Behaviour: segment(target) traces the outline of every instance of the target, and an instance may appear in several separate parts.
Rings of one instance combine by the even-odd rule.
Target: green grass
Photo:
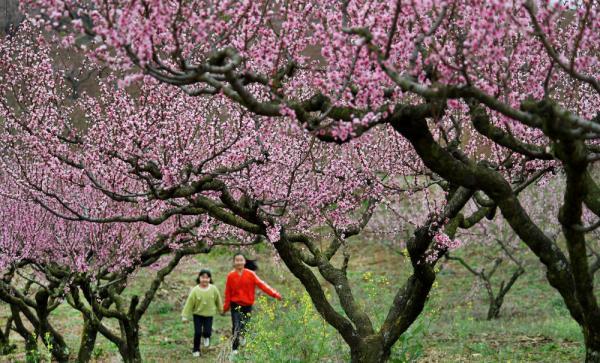
[[[578,326],[570,317],[560,297],[546,282],[543,270],[535,258],[529,256],[526,261],[527,271],[508,294],[499,319],[492,321],[485,320],[487,309],[486,295],[482,289],[476,287],[473,276],[456,263],[446,263],[439,274],[425,312],[413,329],[396,347],[392,361],[401,362],[406,351],[418,355],[417,361],[430,362],[580,362],[583,356],[582,336]],[[254,337],[255,343],[265,338],[267,343],[251,346],[237,361],[309,362],[314,361],[342,362],[348,359],[348,349],[337,333],[323,322],[303,296],[304,289],[280,262],[276,262],[268,248],[263,247],[255,253],[259,258],[260,276],[288,297],[287,304],[261,298],[256,307]],[[165,281],[142,321],[141,338],[142,353],[146,362],[184,362],[193,361],[190,353],[193,324],[181,322],[180,311],[200,267],[212,268],[216,286],[223,292],[225,276],[231,267],[231,252],[225,249],[217,249],[214,254],[197,256],[183,261]],[[403,283],[410,272],[403,257],[378,246],[368,245],[368,254],[353,250],[349,276],[359,301],[370,313],[376,325],[380,325],[397,287]],[[229,354],[230,317],[216,316],[213,340],[216,344],[204,355],[202,362],[223,362]],[[52,315],[53,320],[71,347],[77,348],[81,320],[78,313],[66,306],[61,306]],[[99,337],[95,352],[98,362],[118,362],[118,353],[115,347],[103,337]],[[146,271],[134,277],[130,292],[142,294],[152,275]],[[13,335],[21,350],[9,357],[0,357],[0,361],[22,361],[22,343]],[[478,258],[477,247],[464,252],[472,260]],[[7,315],[6,306],[0,306],[0,323]],[[498,278],[506,277],[509,272],[500,270]],[[118,326],[111,322],[110,326],[115,330]],[[278,334],[268,335],[270,330]],[[304,325],[296,324],[302,320]]]

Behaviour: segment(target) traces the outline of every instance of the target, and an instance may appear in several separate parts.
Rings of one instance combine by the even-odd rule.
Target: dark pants
[[[237,350],[239,346],[239,338],[245,334],[246,330],[246,325],[251,317],[252,306],[242,306],[235,303],[231,303],[232,332],[233,336],[233,350]]]
[[[212,327],[213,317],[208,317],[196,315],[193,315],[194,325],[194,341],[193,352],[200,352],[200,341],[201,337],[209,338],[212,333]]]

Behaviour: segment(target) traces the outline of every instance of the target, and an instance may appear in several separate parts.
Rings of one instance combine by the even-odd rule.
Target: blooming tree
[[[498,318],[505,297],[519,277],[532,267],[526,263],[525,256],[527,252],[526,247],[507,222],[500,216],[489,214],[494,210],[478,204],[478,200],[485,205],[486,201],[475,197],[473,203],[467,208],[475,217],[479,214],[483,221],[461,232],[459,236],[465,245],[476,245],[483,246],[486,252],[482,252],[484,256],[490,263],[484,266],[477,267],[471,263],[468,258],[455,255],[446,255],[448,259],[456,261],[480,280],[488,296],[489,306],[487,316],[488,320]],[[519,194],[520,199],[531,217],[556,244],[562,239],[560,225],[556,218],[561,205],[560,195],[565,192],[562,188],[564,182],[563,178],[550,175],[545,175]],[[501,279],[498,288],[494,287],[495,274],[505,261],[513,266],[509,280]],[[484,213],[491,221],[483,220]]]
[[[11,308],[10,321],[11,328],[26,340],[27,361],[38,361],[38,338],[47,346],[53,358],[59,361],[67,361],[71,353],[60,331],[54,327],[51,314],[60,304],[77,275],[93,274],[101,265],[115,260],[106,256],[118,254],[127,255],[126,249],[120,251],[119,240],[114,236],[108,237],[107,226],[91,225],[76,225],[72,222],[68,223],[33,204],[14,199],[2,198],[0,213],[4,221],[0,235],[0,271],[2,278],[0,285],[0,299]],[[83,341],[91,341],[91,344],[82,344],[77,355],[81,358],[90,356],[94,345],[97,329],[91,329],[91,325],[85,323],[82,332]],[[106,244],[99,249],[103,237],[113,241],[113,245]],[[123,248],[131,247],[124,243]]]
[[[172,85],[203,102],[219,102],[231,112],[253,119],[258,129],[301,125],[320,140],[346,144],[326,153],[334,164],[345,159],[346,151],[360,143],[403,144],[403,153],[392,161],[401,163],[413,151],[427,168],[457,189],[485,193],[486,208],[499,210],[510,226],[547,268],[548,281],[559,292],[584,333],[588,362],[600,361],[600,309],[595,295],[586,237],[599,223],[584,224],[584,213],[600,216],[600,190],[590,170],[600,158],[598,112],[600,88],[598,58],[600,7],[596,1],[475,1],[471,0],[355,1],[130,1],[48,1],[23,1],[46,25],[67,33],[65,44],[81,44],[86,39],[86,53],[126,74],[125,84],[148,75],[163,84]],[[552,166],[567,175],[559,219],[568,248],[563,252],[531,217],[517,196],[520,189],[510,186]],[[256,206],[236,205],[236,196],[220,189],[221,198],[232,217],[229,225],[275,237],[286,237],[286,229],[272,219],[252,220]],[[166,181],[167,196],[189,196],[180,188],[168,189],[173,176],[167,171],[148,175]],[[263,145],[294,145],[281,139],[257,142],[257,158]],[[202,205],[216,219],[218,205]],[[151,165],[139,164],[143,174],[156,171]],[[361,169],[350,163],[345,170],[351,173]],[[131,197],[130,193],[117,193],[115,197]],[[254,191],[244,203],[261,194]],[[98,189],[107,189],[101,180]],[[225,117],[229,123],[237,117]],[[285,175],[297,175],[289,169]]]
[[[468,244],[481,244],[487,250],[482,255],[484,263],[474,264],[466,257],[448,253],[444,256],[449,260],[456,261],[470,273],[476,277],[477,281],[486,291],[488,303],[487,320],[497,319],[500,315],[500,311],[504,302],[505,297],[520,277],[526,272],[526,268],[523,256],[525,252],[513,231],[509,229],[504,220],[496,223],[482,223],[476,231],[467,232],[461,239]],[[501,275],[506,262],[513,267],[508,280],[496,276]],[[499,278],[500,283],[495,287]]]
[[[67,270],[90,271],[89,258],[97,255],[101,271],[69,284],[74,292],[66,300],[82,313],[92,327],[115,343],[126,361],[140,361],[137,324],[165,275],[173,269],[183,254],[201,251],[181,241],[202,240],[209,245],[250,244],[265,239],[271,241],[285,263],[307,288],[318,310],[349,343],[354,361],[386,359],[394,343],[420,313],[435,277],[433,265],[439,256],[429,249],[436,237],[439,252],[450,239],[441,233],[447,219],[455,216],[473,194],[468,189],[445,186],[448,193],[439,197],[436,207],[408,243],[416,273],[401,287],[390,309],[385,327],[377,330],[363,308],[356,302],[346,273],[350,256],[346,247],[348,238],[357,234],[367,224],[378,201],[406,190],[424,188],[419,181],[409,184],[395,176],[428,174],[419,159],[407,157],[402,164],[388,161],[409,151],[409,144],[395,137],[374,137],[339,147],[321,143],[298,125],[269,123],[222,98],[204,99],[192,97],[148,78],[126,90],[111,78],[99,81],[97,94],[71,97],[69,86],[51,55],[50,41],[25,24],[20,35],[5,40],[0,49],[3,54],[2,117],[3,170],[12,187],[4,186],[3,194],[35,204],[51,218],[61,218],[69,227],[78,223],[110,232],[109,242],[99,238],[96,250],[80,238],[79,249],[70,253],[78,263]],[[173,260],[157,273],[157,282],[143,300],[133,299],[126,303],[120,296],[126,286],[121,282],[140,265],[148,265],[166,253]],[[344,313],[339,313],[328,299],[311,266],[336,288]],[[52,253],[65,254],[61,245],[49,239],[44,257],[55,262]],[[110,332],[100,321],[105,318],[119,319],[120,336]],[[15,249],[13,261],[22,259],[18,244],[7,239],[7,249]],[[334,265],[334,256],[343,254],[342,266]],[[64,264],[57,268],[45,270],[60,275]],[[34,249],[43,241],[31,240]],[[162,238],[182,234],[182,239]],[[115,248],[129,253],[109,252]],[[107,288],[94,291],[96,284]],[[42,225],[54,224],[40,219]],[[149,243],[158,239],[158,247]],[[232,237],[242,242],[230,243]]]
[[[82,314],[83,324],[81,343],[76,355],[79,361],[90,361],[98,332],[117,345],[124,361],[139,361],[139,322],[164,279],[177,265],[183,256],[210,251],[210,247],[203,241],[188,235],[188,231],[199,224],[197,220],[173,229],[171,235],[157,234],[156,229],[146,224],[104,224],[69,221],[53,214],[21,193],[17,192],[0,198],[0,213],[3,223],[0,235],[0,299],[11,308],[9,327],[25,339],[28,361],[38,361],[37,342],[40,338],[55,359],[62,362],[71,359],[73,350],[68,347],[61,333],[53,324],[52,312],[65,300]],[[144,266],[155,266],[156,274],[142,297],[135,295],[128,299],[121,295],[127,290],[128,278]],[[103,319],[117,319],[120,324],[119,333],[115,332],[103,323]],[[3,182],[5,193],[16,186],[4,177]],[[160,258],[169,254],[166,263]]]

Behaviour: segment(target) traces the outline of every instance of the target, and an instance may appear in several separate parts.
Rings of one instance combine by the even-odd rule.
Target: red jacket
[[[225,291],[225,298],[223,310],[228,311],[232,302],[242,306],[250,306],[254,304],[255,300],[255,288],[258,287],[267,294],[277,299],[281,299],[281,295],[275,290],[262,281],[252,270],[244,269],[241,275],[236,271],[234,270],[229,273],[227,277]]]

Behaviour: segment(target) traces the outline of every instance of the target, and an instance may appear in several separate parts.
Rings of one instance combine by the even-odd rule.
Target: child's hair
[[[213,284],[213,280],[212,278],[211,271],[207,269],[201,269],[196,279],[196,283],[200,284],[200,276],[204,275],[205,273],[210,279],[210,284]]]
[[[256,271],[258,270],[258,266],[255,260],[248,259],[243,253],[239,252],[235,254],[234,253],[233,259],[235,259],[235,257],[240,256],[244,257],[245,261],[246,261],[244,267],[244,268],[248,269],[252,271]]]

